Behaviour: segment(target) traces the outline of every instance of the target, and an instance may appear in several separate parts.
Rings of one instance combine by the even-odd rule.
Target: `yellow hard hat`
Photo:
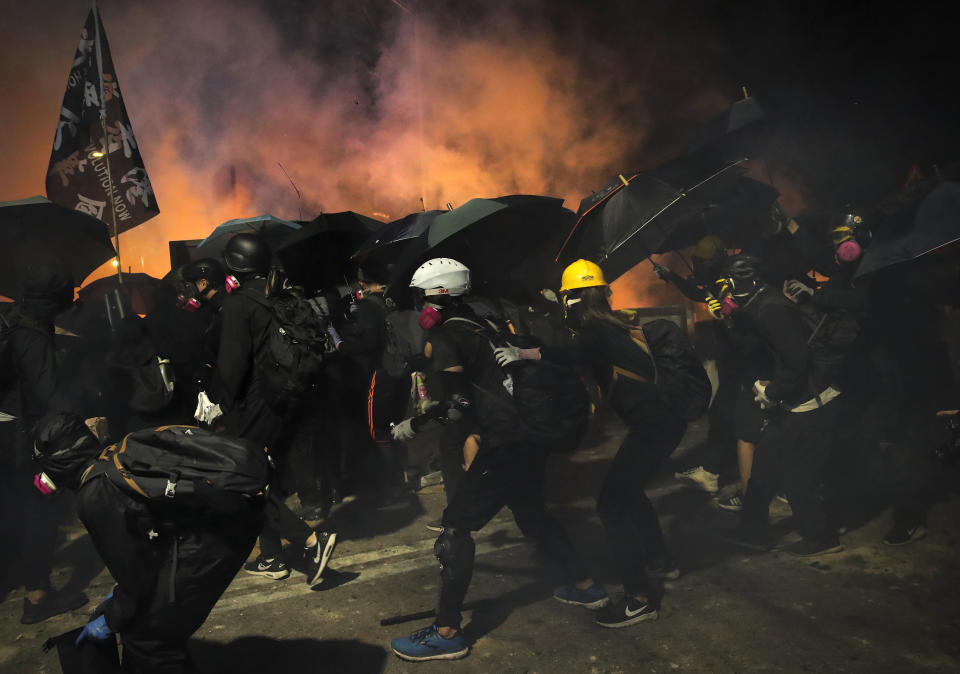
[[[694,248],[693,256],[698,258],[707,260],[711,259],[717,255],[719,251],[727,249],[725,243],[717,235],[707,235],[698,240]]]
[[[562,275],[560,293],[582,288],[602,286],[607,286],[601,267],[595,263],[584,259],[580,259],[566,267]]]

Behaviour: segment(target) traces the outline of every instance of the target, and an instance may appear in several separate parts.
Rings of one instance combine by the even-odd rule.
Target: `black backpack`
[[[378,304],[385,313],[385,344],[381,359],[381,367],[392,377],[406,377],[414,368],[413,363],[423,355],[427,336],[419,323],[419,313],[415,311],[396,309],[391,300],[386,300],[378,294],[372,294],[365,298]]]
[[[190,426],[168,426],[129,433],[121,442],[106,447],[90,467],[81,475],[81,485],[98,476],[104,476],[121,489],[139,496],[155,510],[203,512],[209,514],[230,514],[246,503],[263,500],[270,475],[270,460],[265,448],[256,446],[247,441],[216,434],[208,430]]]
[[[585,387],[576,371],[557,364],[541,360],[527,360],[511,365],[507,371],[513,383],[512,396],[487,390],[475,385],[482,393],[514,406],[529,439],[537,446],[552,452],[565,453],[576,449],[587,430],[591,403]],[[508,344],[507,336],[491,325],[485,326],[466,318],[452,317],[445,322],[460,322],[470,325],[473,331],[487,339],[492,346]]]
[[[700,360],[683,331],[674,322],[664,319],[657,319],[632,329],[631,336],[635,343],[651,356],[654,366],[655,384],[662,400],[681,417],[688,421],[693,421],[701,417],[708,409],[712,393],[712,386]]]
[[[270,310],[271,318],[266,349],[258,357],[256,367],[267,403],[274,409],[282,412],[288,410],[302,400],[305,393],[315,385],[322,369],[328,340],[328,321],[315,304],[292,292],[282,291],[268,299],[254,292],[243,293],[248,297]]]

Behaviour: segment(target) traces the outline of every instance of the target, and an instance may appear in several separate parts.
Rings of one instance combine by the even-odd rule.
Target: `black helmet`
[[[723,280],[727,281],[730,294],[736,297],[742,297],[751,296],[761,285],[759,274],[759,259],[753,256],[740,254],[732,257],[727,262]]]
[[[184,267],[182,274],[183,279],[194,283],[201,279],[205,279],[210,285],[218,288],[224,285],[226,274],[222,264],[217,260],[213,258],[201,258],[190,263]]]
[[[34,428],[35,440],[33,458],[58,487],[76,488],[83,470],[93,462],[100,450],[100,443],[86,425],[82,417],[74,413],[51,413],[40,419]]]
[[[243,233],[234,236],[228,243],[223,254],[224,263],[230,272],[243,274],[250,273],[266,273],[270,267],[271,253],[269,246],[257,234]]]

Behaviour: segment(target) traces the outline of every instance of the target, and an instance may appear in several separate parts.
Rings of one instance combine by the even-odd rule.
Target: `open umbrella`
[[[90,215],[55,204],[45,198],[37,196],[21,200],[0,203],[0,295],[13,297],[17,291],[16,260],[22,255],[27,255],[31,249],[41,248],[57,255],[71,275],[76,285],[95,269],[116,255],[106,224]]]
[[[369,237],[352,255],[353,259],[366,260],[375,259],[386,263],[394,260],[408,243],[415,239],[430,227],[433,221],[446,211],[440,210],[429,210],[416,212],[389,223]]]
[[[259,216],[230,220],[216,227],[192,252],[192,259],[209,258],[220,259],[227,244],[237,233],[255,233],[262,237],[273,251],[287,234],[301,229],[301,224],[278,218],[269,214]]]
[[[352,273],[355,264],[350,255],[373,234],[384,226],[384,222],[350,211],[334,213],[325,213],[308,222],[302,222],[299,231],[287,232],[276,245],[275,252],[288,277],[296,283],[312,290],[327,288],[344,283],[344,278]]]
[[[150,314],[156,304],[156,297],[158,289],[164,281],[144,273],[124,273],[123,277],[122,290],[130,301],[130,309],[136,314]],[[103,297],[121,288],[116,275],[110,275],[96,280],[82,287],[78,292],[78,297],[83,303],[98,306],[103,304]]]
[[[871,244],[867,248],[855,274],[859,277],[889,266],[915,259],[942,247],[960,240],[960,182],[945,182],[937,187],[921,201],[916,208],[893,218],[877,231]]]
[[[389,285],[393,296],[403,293],[416,266],[432,257],[454,257],[471,268],[474,288],[491,294],[512,295],[521,286],[528,291],[550,286],[560,275],[553,272],[550,257],[554,242],[575,216],[562,206],[563,199],[531,195],[510,195],[489,199],[472,199],[462,206],[437,216],[426,230],[405,248],[393,268]]]
[[[762,108],[756,99],[746,95],[743,99],[736,102],[728,109],[714,117],[701,127],[685,145],[683,149],[685,154],[690,154],[718,144],[730,145],[731,141],[745,140],[747,133],[756,133],[766,116]],[[741,147],[738,156],[743,156],[744,152]]]
[[[583,200],[578,211],[579,218],[556,258],[559,263],[581,257],[599,262],[608,278],[615,279],[652,254],[689,246],[699,237],[709,233],[730,236],[742,222],[749,222],[760,214],[768,217],[777,191],[744,177],[738,161],[726,165],[703,178],[697,170],[690,170],[692,177],[685,183],[676,163],[667,169],[618,176],[600,191]],[[664,180],[668,175],[675,183]]]

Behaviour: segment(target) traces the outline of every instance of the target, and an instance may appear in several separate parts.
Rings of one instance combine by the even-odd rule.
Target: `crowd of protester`
[[[430,527],[440,532],[434,550],[442,570],[435,622],[391,643],[397,656],[412,661],[461,658],[469,652],[459,613],[472,578],[475,533],[505,506],[564,580],[553,595],[560,602],[595,610],[598,625],[614,629],[658,617],[664,580],[681,575],[644,488],[682,441],[689,424],[704,415],[709,426],[699,462],[675,477],[716,495],[718,507],[738,514],[725,538],[733,544],[767,552],[779,543],[769,523],[770,504],[777,495],[789,504],[800,540],[780,546],[786,553],[811,558],[841,552],[843,535],[885,505],[893,506],[893,523],[883,542],[902,546],[923,536],[939,470],[933,450],[949,444],[947,424],[956,415],[949,352],[940,324],[944,307],[960,305],[957,257],[952,249],[856,278],[876,214],[850,209],[838,214],[790,218],[776,211],[767,233],[740,250],[709,234],[696,244],[689,278],[654,263],[654,274],[705,307],[704,338],[695,352],[683,332],[667,320],[646,322],[611,308],[611,291],[598,264],[580,259],[563,270],[558,292],[545,290],[524,304],[475,292],[470,268],[451,258],[430,258],[411,274],[412,309],[388,288],[389,262],[361,260],[356,284],[307,294],[273,269],[270,247],[256,234],[236,234],[220,258],[199,259],[174,272],[179,289],[164,291],[150,315],[129,314],[96,338],[55,340],[55,320],[71,309],[74,285],[42,251],[21,261],[19,298],[3,315],[2,489],[6,525],[21,554],[3,576],[25,586],[22,623],[36,623],[85,605],[85,595],[52,589],[50,579],[57,539],[58,503],[40,492],[75,490],[78,514],[117,585],[78,634],[76,643],[99,647],[120,635],[127,672],[188,671],[187,643],[238,570],[275,581],[302,570],[310,587],[322,582],[338,538],[322,524],[332,508],[347,498],[375,511],[410,508],[418,499],[405,445],[431,423],[448,506]],[[543,499],[549,457],[575,449],[598,402],[613,409],[627,429],[597,496],[597,509],[624,592],[613,601]],[[155,494],[124,456],[156,457],[175,442],[214,457],[269,454],[272,468],[256,483],[257,465],[242,472],[237,461],[211,460],[214,470],[250,487],[237,502],[215,500],[219,486],[193,494],[202,507],[175,507],[180,473],[168,471]],[[875,463],[893,455],[903,458],[885,504],[870,503]],[[701,363],[704,356],[717,365],[713,388]]]

